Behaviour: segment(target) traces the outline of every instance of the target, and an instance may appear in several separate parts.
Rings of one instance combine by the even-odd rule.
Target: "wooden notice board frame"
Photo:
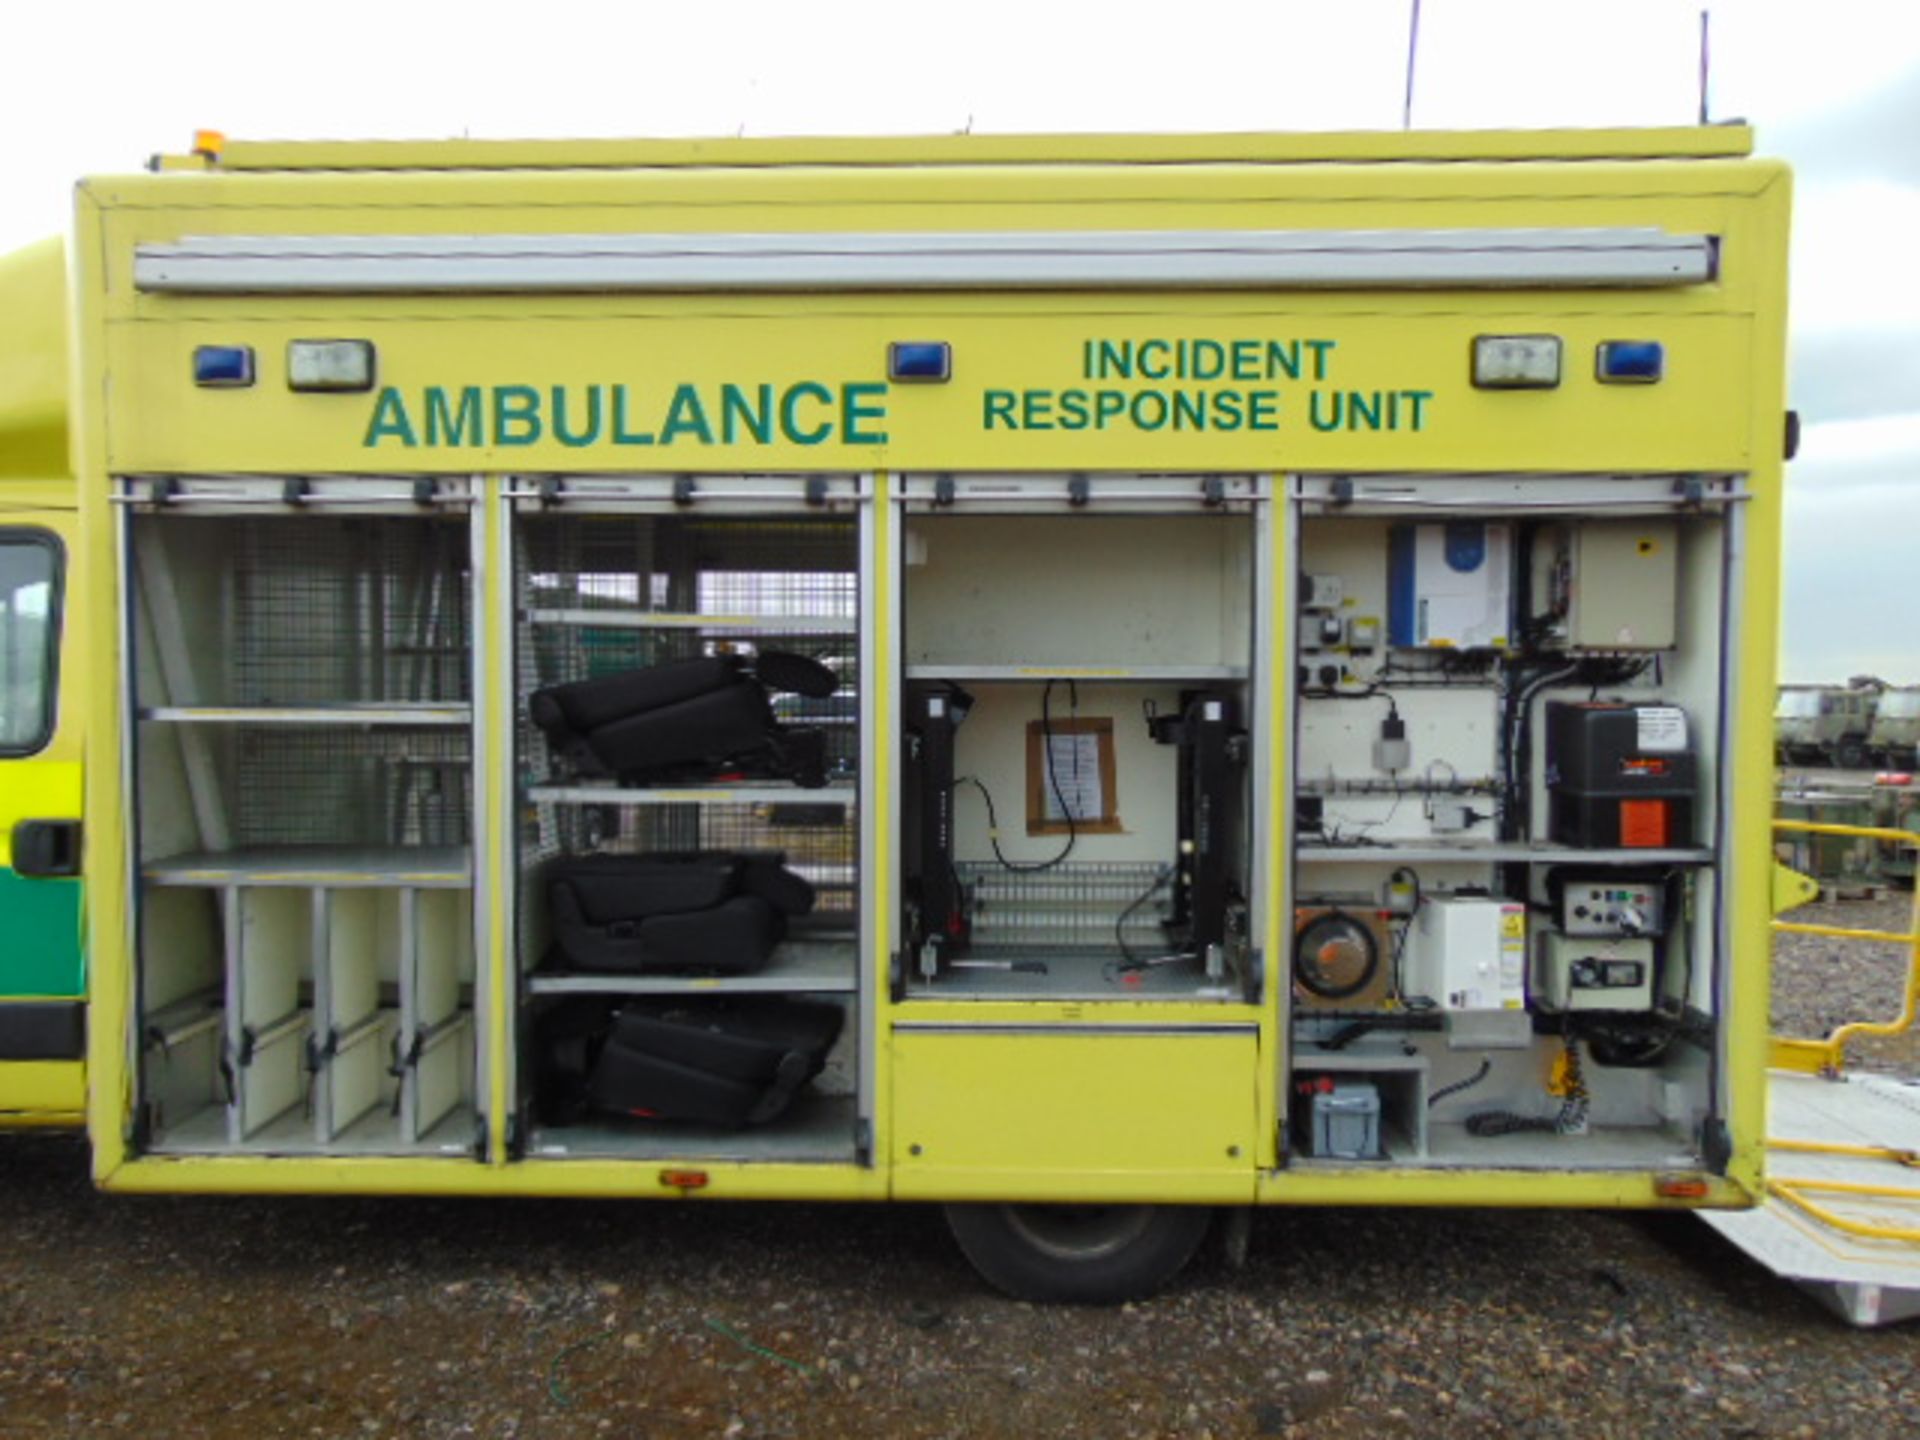
[[[1117,806],[1117,775],[1112,717],[1076,717],[1027,722],[1027,834],[1031,836],[1066,834],[1111,834],[1124,833]],[[1101,812],[1097,817],[1077,818],[1073,822],[1049,817],[1047,803],[1048,780],[1044,758],[1043,736],[1050,732],[1053,736],[1088,735],[1095,737],[1100,791]]]

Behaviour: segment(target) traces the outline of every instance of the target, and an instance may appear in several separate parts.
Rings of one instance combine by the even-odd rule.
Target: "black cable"
[[[1117,968],[1122,972],[1149,968],[1151,962],[1140,958],[1129,946],[1124,933],[1127,922],[1135,912],[1165,886],[1172,877],[1173,871],[1171,867],[1163,867],[1152,883],[1122,910],[1116,922],[1115,935],[1117,946],[1123,957],[1123,963]],[[1180,959],[1191,958],[1181,954]]]
[[[1550,1117],[1532,1116],[1506,1111],[1486,1111],[1467,1117],[1465,1127],[1468,1134],[1478,1138],[1489,1138],[1518,1133],[1546,1133],[1569,1135],[1583,1132],[1588,1111],[1589,1096],[1580,1059],[1578,1043],[1570,1029],[1562,1036],[1567,1065],[1567,1089],[1558,1113]]]
[[[1067,826],[1067,843],[1060,853],[1043,868],[1050,868],[1066,858],[1072,852],[1077,840],[1077,823],[1073,808],[1069,804],[1060,783],[1054,759],[1050,712],[1050,697],[1056,681],[1050,679],[1045,684],[1042,694],[1042,764]],[[1071,704],[1077,708],[1077,682],[1069,681]],[[1074,756],[1077,783],[1078,751],[1076,746]]]
[[[1053,764],[1052,738],[1049,700],[1055,681],[1049,680],[1042,692],[1042,764],[1051,783],[1067,824],[1067,841],[1059,852],[1051,857],[1037,862],[1016,862],[1007,858],[999,845],[997,811],[990,790],[977,776],[969,775],[955,780],[954,788],[971,783],[981,794],[987,810],[989,842],[996,862],[1004,869],[1012,873],[1032,874],[1052,869],[1065,860],[1076,846],[1077,826],[1072,807],[1068,805]],[[1077,705],[1077,683],[1069,681],[1070,685]]]
[[[1070,833],[1068,845],[1053,857],[1037,862],[1015,862],[1006,857],[999,844],[997,812],[991,793],[983,781],[975,776],[969,775],[958,778],[954,783],[956,790],[960,785],[971,784],[981,793],[987,810],[989,842],[996,860],[1004,869],[1014,873],[1032,873],[1048,870],[1058,865],[1072,848],[1072,837]]]
[[[1395,937],[1392,958],[1392,987],[1395,998],[1410,1012],[1437,1009],[1437,1003],[1429,996],[1410,997],[1405,993],[1403,960],[1409,934],[1425,898],[1416,873],[1408,867],[1399,867],[1388,876],[1390,880],[1403,873],[1409,876],[1414,886],[1414,906],[1408,913]]]
[[[1483,1057],[1479,1068],[1473,1075],[1440,1088],[1432,1093],[1428,1099],[1428,1107],[1432,1108],[1444,1099],[1473,1087],[1485,1079],[1491,1073],[1492,1065],[1491,1057]]]

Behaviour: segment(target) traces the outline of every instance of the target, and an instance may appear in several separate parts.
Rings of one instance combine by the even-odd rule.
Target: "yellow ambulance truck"
[[[939,1201],[978,1268],[1018,1295],[1108,1300],[1165,1282],[1220,1212],[1270,1203],[1745,1208],[1764,1197],[1772,711],[1780,545],[1788,174],[1726,128],[1616,132],[535,143],[201,143],[144,174],[82,183],[72,248],[71,408],[7,401],[7,712],[9,803],[48,868],[85,869],[86,1117],[99,1184],[123,1190]],[[9,1036],[80,1011],[71,878],[23,879],[16,826],[6,968]],[[5,1069],[15,1113],[74,1105],[67,1049]],[[87,746],[84,845],[72,822],[79,720]],[[62,667],[50,702],[60,616],[89,621]],[[42,300],[57,253],[12,262]]]

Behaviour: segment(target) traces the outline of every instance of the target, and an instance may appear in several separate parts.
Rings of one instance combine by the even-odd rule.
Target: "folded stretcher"
[[[536,1083],[545,1122],[564,1125],[593,1114],[737,1127],[768,1122],[786,1111],[800,1092],[820,1073],[845,1021],[842,1008],[825,1002],[756,996],[688,999],[631,999],[617,1004],[603,997],[578,997],[547,1010],[537,1029]]]
[[[554,948],[548,967],[585,973],[629,974],[690,970],[724,974],[750,973],[760,968],[787,934],[789,920],[808,914],[816,900],[812,885],[786,868],[779,852],[668,852],[633,855],[605,854],[558,858],[549,863],[545,877]]]
[[[561,756],[583,773],[610,773],[625,783],[708,777],[725,769],[790,780],[809,789],[825,785],[825,735],[819,728],[785,726],[774,717],[769,691],[785,691],[820,700],[834,694],[839,678],[816,659],[780,651],[764,651],[749,659],[739,655],[704,656],[546,688],[529,697],[529,714]]]

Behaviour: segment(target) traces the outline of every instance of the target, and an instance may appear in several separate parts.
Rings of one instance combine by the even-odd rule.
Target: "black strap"
[[[403,1053],[401,1049],[401,1036],[396,1034],[393,1041],[393,1062],[388,1068],[388,1074],[400,1082],[396,1087],[390,1113],[397,1117],[400,1113],[406,1073],[417,1066],[422,1054],[427,1032],[426,1027],[416,1027],[410,1044]]]

